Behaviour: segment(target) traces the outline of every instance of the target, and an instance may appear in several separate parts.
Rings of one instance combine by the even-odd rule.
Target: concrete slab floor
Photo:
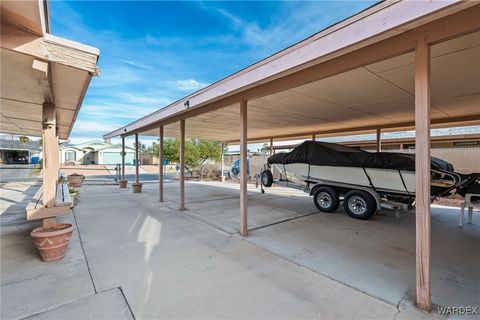
[[[130,189],[120,189],[116,186],[82,186],[81,202],[75,209],[77,229],[66,259],[54,264],[41,263],[37,258],[28,233],[31,227],[7,226],[8,233],[2,233],[2,319],[17,319],[33,315],[41,319],[53,319],[67,311],[81,318],[128,318],[127,306],[135,319],[178,318],[297,318],[342,319],[419,319],[446,318],[435,313],[426,314],[417,310],[406,297],[412,285],[398,282],[410,277],[410,271],[402,271],[402,267],[410,265],[410,218],[380,217],[362,224],[339,213],[329,215],[317,214],[307,215],[312,207],[311,198],[295,191],[279,189],[262,196],[254,187],[249,192],[249,215],[256,217],[253,225],[266,226],[251,232],[250,238],[244,239],[236,233],[239,216],[238,205],[238,185],[224,185],[216,183],[187,183],[187,212],[178,211],[178,183],[170,182],[165,185],[166,203],[158,203],[158,184],[146,183],[142,194],[133,194]],[[474,225],[467,226],[458,237],[467,248],[452,259],[460,259],[461,268],[451,262],[442,272],[442,287],[435,288],[434,301],[450,290],[451,282],[463,285],[467,290],[459,295],[474,294],[475,276],[470,266],[464,264],[466,250],[471,249],[470,259],[475,263],[474,241],[478,239],[477,220]],[[325,271],[334,270],[334,266],[351,274],[346,279],[333,277]],[[368,257],[378,259],[369,265],[367,259],[357,259],[363,252]],[[103,307],[97,314],[79,311],[94,309],[99,305]],[[363,277],[376,280],[374,284],[357,280]],[[441,223],[451,225],[450,217],[442,217]],[[451,246],[451,238],[447,237],[441,245]],[[286,217],[293,220],[275,224]],[[399,245],[394,239],[405,239]],[[218,201],[204,201],[212,197]],[[447,226],[442,231],[452,232]],[[347,260],[348,252],[353,255]]]
[[[75,210],[86,253],[97,290],[103,290],[109,287],[121,286],[136,318],[148,319],[163,318],[331,318],[392,318],[399,311],[393,306],[368,296],[278,257],[245,241],[238,235],[228,235],[193,219],[187,215],[169,207],[170,203],[162,204],[154,197],[145,197],[146,193],[139,195],[126,191],[118,196],[129,201],[120,200],[120,206],[125,205],[125,210],[111,207],[97,211],[94,201],[88,201],[91,194],[94,199],[107,187],[90,188],[82,190],[82,203]]]
[[[186,187],[186,209],[185,213],[230,234],[239,232],[239,211],[240,206],[238,184],[232,184],[210,183],[206,184],[191,182]],[[283,188],[277,188],[271,193],[261,194],[259,189],[249,184],[249,211],[248,228],[253,229],[318,212],[317,211],[312,201],[308,201],[308,195],[298,190]],[[177,204],[170,207],[174,210],[178,207],[178,183],[167,183],[165,191],[165,198]],[[158,197],[158,188],[151,188],[149,183],[144,185],[147,186],[143,192],[154,197]],[[266,197],[269,201],[264,201]]]
[[[368,221],[362,221],[351,219],[341,211],[333,214],[321,213],[256,231],[250,234],[249,241],[289,260],[391,303],[398,304],[405,295],[415,293],[415,214],[408,214],[401,218],[397,218],[393,215],[378,216]],[[466,226],[463,230],[457,227],[458,209],[434,207],[432,211],[432,302],[445,306],[464,305],[479,305],[480,291],[480,259],[478,245],[480,238],[480,229],[478,223]]]
[[[79,239],[78,233],[74,231],[67,256],[58,262],[44,263],[40,262],[34,245],[29,232],[41,223],[37,221],[27,223],[25,208],[28,201],[38,188],[30,185],[7,184],[1,187],[2,198],[17,199],[18,204],[7,206],[2,206],[1,221],[1,319],[18,319],[50,309],[76,300],[94,293],[94,291]],[[60,220],[63,222],[75,224],[71,215]]]
[[[128,306],[120,289],[118,287],[110,290],[102,292],[79,299],[73,302],[59,307],[27,318],[31,320],[58,320],[97,319],[134,320],[132,314]]]
[[[1,260],[1,319],[20,319],[31,316],[36,319],[133,319],[129,310],[127,314],[121,307],[126,304],[126,300],[115,292],[107,292],[96,295],[82,248],[78,231],[74,231],[66,257],[56,262],[44,263],[39,260],[36,250],[29,234],[32,229],[41,224],[39,221],[26,221],[25,207],[38,189],[39,185],[34,182],[22,183],[15,182],[2,185],[0,190],[2,199],[0,207]],[[73,215],[59,218],[60,222],[76,224]],[[127,317],[120,317],[125,313]]]

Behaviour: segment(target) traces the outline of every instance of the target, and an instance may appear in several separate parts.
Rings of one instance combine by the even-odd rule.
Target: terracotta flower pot
[[[73,173],[75,174],[68,175],[67,178],[69,182],[72,187],[80,187],[85,177],[85,176],[79,174]]]
[[[141,193],[142,189],[143,183],[134,183],[132,184],[133,192],[134,193]]]
[[[54,224],[47,227],[43,226],[36,228],[30,233],[34,241],[42,261],[47,262],[59,260],[65,256],[67,248],[73,232],[74,228],[71,224]]]
[[[119,180],[119,187],[122,188],[126,188],[128,183],[128,180]]]

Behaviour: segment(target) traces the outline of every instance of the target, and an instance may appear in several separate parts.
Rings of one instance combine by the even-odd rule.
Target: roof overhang
[[[315,112],[313,104],[305,102],[307,94],[300,92],[295,93],[296,98],[303,95],[303,100],[286,98],[296,89],[307,90],[311,94],[336,84],[325,82],[340,77],[348,79],[352,73],[359,73],[359,80],[369,72],[374,79],[378,77],[377,71],[365,70],[365,66],[372,65],[379,71],[387,71],[381,64],[393,64],[408,71],[412,65],[411,56],[417,39],[428,36],[428,40],[432,45],[437,44],[438,58],[445,54],[441,42],[480,30],[478,19],[480,12],[480,5],[474,2],[448,1],[421,2],[399,1],[380,3],[297,44],[142,118],[105,135],[104,138],[133,134],[158,135],[158,126],[163,125],[167,136],[178,136],[177,120],[187,119],[186,136],[193,138],[207,138],[232,143],[238,141],[239,113],[238,103],[243,99],[248,100],[249,118],[248,142],[263,141],[270,138],[288,139],[317,134],[332,134],[348,132],[367,132],[375,128],[409,128],[413,126],[413,117],[409,114],[392,120],[381,117],[364,118],[356,123],[337,120],[335,124],[299,118],[302,113],[311,119]],[[471,108],[454,116],[442,111],[432,119],[433,126],[457,125],[461,123],[478,123],[480,119],[478,110],[472,114]],[[283,115],[281,120],[263,124],[254,118],[267,119],[278,118],[277,114],[287,107],[297,109],[297,113]],[[333,111],[339,104],[335,103],[328,105],[318,106],[318,112]],[[412,99],[408,82],[399,86],[401,92]],[[478,49],[478,38],[473,36],[473,55]],[[467,104],[471,105],[478,102],[478,96],[473,96]],[[407,107],[409,98],[405,96],[404,103],[396,107]],[[297,119],[296,127],[289,126]],[[375,80],[367,79],[367,83],[372,84]],[[478,93],[478,85],[472,89]],[[353,96],[353,91],[344,94]],[[301,109],[303,103],[307,105]],[[322,97],[318,100],[325,101]]]
[[[92,77],[98,74],[97,63],[99,55],[99,50],[95,48],[54,36],[48,33],[48,3],[44,1],[23,1],[15,2],[7,1],[2,3],[1,54],[1,75],[3,80],[1,84],[1,132],[33,136],[40,136],[42,132],[42,113],[44,103],[53,103],[56,108],[56,122],[60,139],[67,139],[70,133],[82,103],[83,99]]]
[[[49,6],[48,1],[40,0],[26,0],[22,1],[9,0],[5,1],[2,1],[1,8],[1,14],[2,22],[6,24],[13,24],[36,35],[42,36],[50,32],[50,25]]]

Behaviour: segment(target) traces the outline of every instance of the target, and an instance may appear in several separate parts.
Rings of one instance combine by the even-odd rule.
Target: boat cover
[[[268,158],[268,164],[282,164],[303,163],[311,165],[324,166],[336,166],[353,167],[372,168],[389,169],[409,171],[415,171],[415,155],[410,154],[383,152],[369,152],[337,144],[317,141],[305,141],[290,152],[288,153],[278,153]],[[452,164],[440,159],[431,157],[431,169],[442,170],[452,172],[454,171]]]

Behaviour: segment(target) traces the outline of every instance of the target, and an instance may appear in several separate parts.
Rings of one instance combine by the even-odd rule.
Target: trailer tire
[[[271,187],[273,183],[273,175],[271,171],[269,170],[264,170],[261,175],[261,182],[264,187]]]
[[[377,208],[377,205],[375,200],[368,192],[360,190],[352,190],[346,194],[343,200],[343,205],[344,209],[349,216],[353,218],[363,220],[367,220],[371,218],[374,214]]]
[[[325,212],[335,212],[338,208],[340,204],[340,200],[338,194],[333,188],[325,186],[316,188],[313,197],[314,203],[318,210]]]

